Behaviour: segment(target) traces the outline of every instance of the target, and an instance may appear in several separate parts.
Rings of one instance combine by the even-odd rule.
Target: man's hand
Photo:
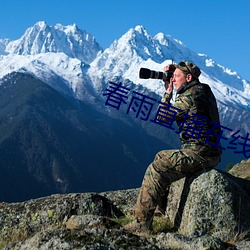
[[[166,91],[166,93],[170,94],[173,90],[173,85],[172,78],[170,78],[170,82],[168,82],[168,81],[164,79],[163,82],[164,80],[164,84]],[[168,72],[171,66],[169,65],[164,67],[164,72]]]

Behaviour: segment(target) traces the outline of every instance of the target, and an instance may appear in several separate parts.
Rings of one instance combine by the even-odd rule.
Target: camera
[[[151,70],[147,68],[140,68],[139,75],[140,78],[145,79],[150,79],[148,78],[154,79],[158,79],[167,80],[169,83],[171,76],[172,78],[173,73],[175,69],[175,66],[171,64],[169,67],[169,70],[166,72],[162,72]]]

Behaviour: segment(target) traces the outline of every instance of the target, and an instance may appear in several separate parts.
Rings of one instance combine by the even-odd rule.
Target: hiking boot
[[[148,234],[152,233],[152,227],[151,223],[143,221],[144,222],[140,222],[136,220],[135,220],[130,223],[124,226],[124,229],[130,232],[149,233]]]

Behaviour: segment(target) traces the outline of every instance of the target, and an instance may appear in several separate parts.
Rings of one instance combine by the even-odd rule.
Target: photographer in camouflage
[[[179,128],[179,132],[182,145],[181,149],[175,150],[164,150],[157,153],[154,160],[147,168],[137,200],[134,212],[135,220],[124,227],[125,229],[133,232],[138,231],[140,232],[152,230],[152,222],[155,210],[157,206],[162,200],[165,195],[167,190],[171,183],[188,175],[191,175],[199,169],[215,167],[220,161],[221,151],[220,142],[220,134],[219,117],[216,100],[209,86],[199,81],[201,71],[195,64],[188,62],[182,62],[177,65],[172,64],[164,68],[165,72],[169,72],[171,68],[175,67],[173,75],[169,81],[164,80],[166,91],[158,108],[159,120],[166,123],[169,122],[169,117],[173,115],[173,111],[176,114],[174,118]],[[176,96],[172,93],[175,88]]]

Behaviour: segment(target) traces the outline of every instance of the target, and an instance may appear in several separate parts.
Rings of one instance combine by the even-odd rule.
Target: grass
[[[112,219],[114,221],[122,226],[122,227],[128,224],[133,221],[133,217],[131,216],[126,216],[124,217]]]
[[[242,241],[248,239],[249,241],[250,237],[250,231],[245,231],[247,232],[238,233],[234,235],[228,240],[227,239],[226,243],[233,245],[240,241]]]
[[[163,216],[155,216],[153,222],[153,232],[157,234],[161,232],[172,232],[174,227],[172,223],[167,218]]]
[[[166,217],[162,216],[154,216],[153,223],[152,222],[153,232],[155,234],[157,234],[161,232],[172,232],[173,230],[173,226],[172,224]],[[129,215],[126,216],[121,218],[117,218],[113,220],[122,226],[122,227],[133,221],[133,216]]]

